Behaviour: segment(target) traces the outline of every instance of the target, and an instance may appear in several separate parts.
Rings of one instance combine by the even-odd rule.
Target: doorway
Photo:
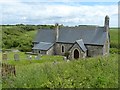
[[[79,58],[79,52],[76,48],[74,51],[74,58],[77,59]]]

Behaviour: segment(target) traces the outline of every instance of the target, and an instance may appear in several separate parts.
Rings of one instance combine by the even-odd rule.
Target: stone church
[[[75,59],[88,57],[92,57],[100,55],[108,55],[109,53],[110,42],[109,29],[109,18],[107,15],[105,18],[104,26],[100,26],[86,25],[81,25],[73,27],[59,27],[59,25],[57,24],[55,24],[55,29],[42,29],[38,30],[38,32],[33,42],[33,46],[32,51],[33,53],[37,53],[49,55],[67,55],[67,58],[70,59]]]

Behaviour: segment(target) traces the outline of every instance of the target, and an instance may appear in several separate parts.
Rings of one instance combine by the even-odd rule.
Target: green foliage
[[[32,31],[37,29],[38,28],[34,25],[29,25],[17,24],[16,26],[26,31]]]
[[[69,62],[65,62],[62,58],[55,56],[43,56],[41,60],[32,60],[30,64],[27,60],[25,60],[19,61],[19,63],[12,60],[8,61],[9,65],[10,63],[13,64],[13,62],[16,66],[17,74],[16,78],[12,76],[3,81],[3,88],[52,88],[50,89],[55,88],[117,88],[118,86],[118,61],[117,56],[116,54],[112,54],[108,57],[100,57],[83,59],[77,60],[73,60]],[[61,61],[59,61],[57,60],[57,63],[53,63],[54,60],[58,59]],[[44,63],[39,63],[42,61],[44,61]],[[21,52],[22,56],[24,56],[23,52],[22,54]]]
[[[110,48],[110,53],[113,54],[120,54],[120,49],[112,48]]]
[[[65,52],[64,56],[68,57],[67,58],[67,60],[70,54],[70,52]]]
[[[3,32],[2,33],[3,38],[2,36],[3,43],[2,44],[2,48],[7,49],[16,48],[20,50],[21,51],[31,51],[32,45],[32,41],[36,33],[35,29],[33,29],[33,26],[25,25],[17,25],[15,26],[3,26],[2,29]]]
[[[119,43],[118,42],[118,29],[110,29],[110,46],[111,48],[115,48],[119,49],[120,47]]]
[[[32,42],[36,33],[38,29],[44,28],[48,29],[52,29],[55,27],[52,25],[30,25],[19,24],[15,25],[2,25],[2,37],[3,35],[2,40],[3,40],[2,44],[2,48],[7,49],[15,48],[20,50],[21,51],[26,52],[31,51],[32,46]]]

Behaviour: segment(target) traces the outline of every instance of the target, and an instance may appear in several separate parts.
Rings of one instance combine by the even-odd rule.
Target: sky
[[[118,0],[114,0],[114,3],[113,0],[46,0],[46,3],[45,0],[0,0],[0,12],[1,10],[0,17],[0,23],[3,24],[36,24],[34,25],[43,24],[48,24],[53,25],[56,23],[62,24],[66,26],[85,25],[96,25],[103,26],[104,24],[104,19],[107,14],[110,18],[110,27],[118,27]]]

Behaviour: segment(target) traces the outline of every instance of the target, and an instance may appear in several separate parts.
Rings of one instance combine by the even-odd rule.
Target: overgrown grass
[[[43,56],[42,55],[41,60],[34,60],[34,57],[32,61],[26,60],[26,56],[25,54],[20,52],[20,58],[22,58],[22,60],[18,61],[14,61],[13,58],[14,53],[9,52],[8,56],[10,60],[3,62],[10,64],[17,66],[16,67],[17,76],[15,77],[12,76],[8,77],[4,80],[3,81],[3,88],[117,88],[118,86],[118,52],[120,52],[118,48],[118,46],[120,46],[118,43],[118,30],[113,30],[113,28],[110,32],[111,42],[110,55],[107,57],[98,56],[98,57],[89,58],[77,60],[73,60],[68,62],[64,61],[62,56]],[[55,61],[57,61],[56,63],[52,63]]]
[[[30,61],[27,57],[27,56],[28,55],[23,52],[19,52],[17,53],[19,56],[19,60],[17,61],[14,60],[14,54],[16,53],[13,52],[8,52],[7,54],[6,52],[8,59],[9,60],[4,60],[3,63],[7,63],[13,65],[25,65],[29,64],[38,63],[50,62],[59,61],[63,61],[63,56],[56,56],[58,55],[54,56],[48,56],[46,55],[40,56],[40,60],[35,60],[35,56],[37,55],[31,55],[32,57]]]
[[[16,64],[17,77],[10,77],[4,81],[3,82],[3,87],[10,88],[49,88],[114,88],[112,87],[117,88],[118,86],[118,59],[116,54],[114,55],[112,54],[108,57],[100,57],[77,60],[74,60],[67,62],[64,61],[56,63],[49,62],[45,62],[41,64],[37,63],[28,64],[20,66]],[[54,57],[53,58],[54,60]]]
[[[118,50],[118,46],[120,49],[119,45],[120,46],[118,42],[118,29],[110,29],[110,42],[111,48],[117,48]]]

